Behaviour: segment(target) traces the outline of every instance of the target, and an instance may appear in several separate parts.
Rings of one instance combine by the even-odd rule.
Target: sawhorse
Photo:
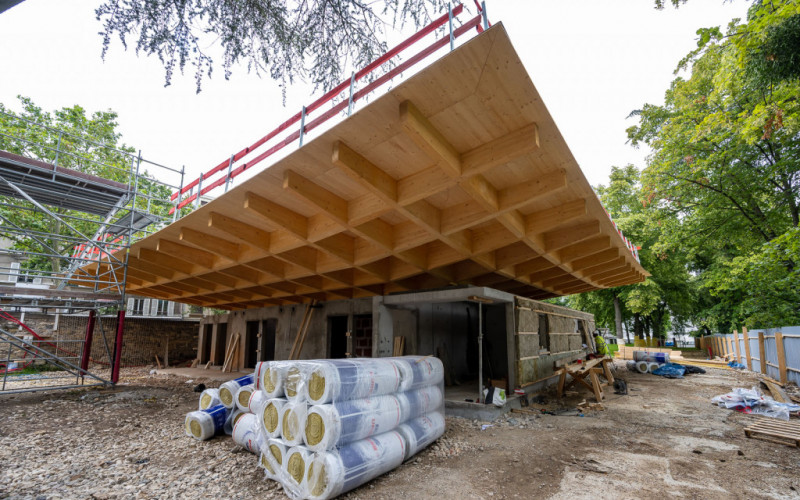
[[[609,366],[613,361],[610,357],[604,357],[595,359],[582,363],[573,363],[565,366],[556,372],[559,374],[558,390],[557,394],[560,399],[563,395],[565,390],[577,383],[582,384],[594,393],[597,403],[601,402],[604,396],[603,387],[613,386],[614,379]],[[572,379],[565,387],[567,375],[571,375]],[[605,384],[600,382],[599,375],[604,376],[606,380]],[[588,376],[590,382],[585,381]]]

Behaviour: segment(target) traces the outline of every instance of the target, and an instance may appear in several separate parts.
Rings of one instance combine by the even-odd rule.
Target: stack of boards
[[[274,361],[258,363],[254,374],[227,382],[218,389],[209,389],[201,394],[198,411],[187,413],[185,424],[186,434],[202,441],[222,433],[231,435],[236,443],[259,456],[258,465],[264,469],[267,478],[280,482],[288,496],[298,499],[329,499],[353,489],[395,468],[440,437],[445,431],[443,388],[444,372],[440,359],[429,356],[402,356],[404,357],[295,361]]]

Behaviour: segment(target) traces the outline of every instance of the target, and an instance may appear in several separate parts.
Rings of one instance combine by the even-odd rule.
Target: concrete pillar
[[[373,320],[373,357],[386,357],[392,355],[393,345],[393,324],[392,311],[384,305],[382,296],[377,296],[373,298],[373,306],[372,310]]]

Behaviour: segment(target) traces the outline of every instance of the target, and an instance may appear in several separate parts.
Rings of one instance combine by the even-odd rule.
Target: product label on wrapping
[[[211,408],[202,411],[212,416],[215,431],[219,431],[223,429],[226,420],[228,415],[228,409],[222,405],[218,405]]]
[[[405,444],[401,435],[396,432],[388,432],[379,436],[358,441],[339,448],[339,455],[345,471],[345,479],[342,491],[348,491],[399,465],[402,461],[405,453]]]
[[[253,384],[253,375],[251,374],[252,375],[247,375],[234,380],[241,387],[243,387],[247,385]]]

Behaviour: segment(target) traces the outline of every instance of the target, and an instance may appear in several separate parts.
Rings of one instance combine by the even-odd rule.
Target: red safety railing
[[[321,125],[357,101],[457,38],[474,28],[480,33],[489,26],[485,5],[481,5],[476,1],[479,14],[456,29],[452,29],[452,20],[463,12],[463,4],[459,4],[443,15],[366,66],[310,104],[251,145],[234,154],[180,189],[171,195],[171,200],[175,201],[185,194],[190,193],[187,197],[182,199],[170,210],[170,214],[194,202],[201,196],[232,181],[236,177]],[[450,36],[438,40],[356,92],[354,88],[355,83],[446,23],[450,23],[451,27]],[[250,160],[234,168],[233,165],[294,125],[301,121],[301,127]],[[307,123],[305,121],[307,116],[345,91],[350,86],[350,98],[333,106],[318,117]],[[226,174],[207,184],[210,179],[226,169]]]

